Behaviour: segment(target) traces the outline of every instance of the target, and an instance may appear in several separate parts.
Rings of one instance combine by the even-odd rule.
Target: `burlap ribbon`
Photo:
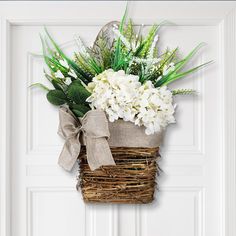
[[[59,111],[59,125],[58,134],[66,140],[59,158],[58,164],[66,170],[70,171],[75,163],[79,155],[81,147],[81,143],[86,145],[87,157],[89,166],[92,171],[98,168],[103,165],[115,165],[109,146],[107,139],[110,137],[110,134],[108,126],[108,122],[104,112],[100,110],[92,110],[86,113],[84,117],[79,120],[75,117],[71,111],[66,107],[61,107]]]
[[[71,170],[79,155],[80,151],[81,145],[86,145],[88,163],[92,171],[103,165],[115,165],[115,163],[110,150],[110,147],[141,147],[150,148],[159,147],[162,141],[164,132],[163,130],[152,135],[146,135],[144,126],[139,127],[130,122],[127,122],[122,120],[118,120],[114,122],[108,122],[105,113],[100,110],[92,110],[86,113],[84,117],[80,119],[76,118],[72,112],[66,107],[61,107],[59,111],[59,125],[58,134],[66,140],[58,162],[60,166],[69,171]]]

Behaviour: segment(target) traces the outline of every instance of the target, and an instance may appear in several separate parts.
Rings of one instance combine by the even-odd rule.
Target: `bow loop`
[[[79,132],[81,128],[81,124],[79,124],[78,120],[70,110],[66,107],[61,107],[59,111],[59,122],[58,133],[62,138],[67,139],[71,137],[75,137]]]
[[[59,123],[58,134],[66,140],[59,158],[58,163],[62,167],[67,170],[70,171],[74,165],[79,155],[81,147],[80,139],[85,138],[85,142],[87,151],[87,159],[91,170],[94,170],[98,168],[103,165],[115,165],[107,140],[110,136],[107,119],[104,112],[100,110],[92,110],[86,113],[84,117],[79,120],[75,117],[73,113],[66,107],[61,107],[59,111]],[[81,134],[83,137],[81,138]]]
[[[109,138],[110,136],[110,134],[108,126],[108,122],[107,120],[104,112],[100,110],[92,110],[88,112],[87,112],[83,118],[82,121],[82,126],[86,135],[87,136],[91,138],[103,138],[101,137]]]

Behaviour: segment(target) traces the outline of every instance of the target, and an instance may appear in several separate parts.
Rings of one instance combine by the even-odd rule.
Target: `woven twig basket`
[[[80,187],[85,202],[115,203],[143,204],[152,202],[154,198],[154,194],[156,186],[156,178],[159,174],[160,170],[158,166],[157,160],[159,156],[158,148],[139,148],[121,147],[111,148],[112,154],[117,166],[107,166],[101,167],[95,171],[91,171],[87,162],[85,146],[83,147],[79,157],[79,161],[80,173],[78,178],[77,191]]]

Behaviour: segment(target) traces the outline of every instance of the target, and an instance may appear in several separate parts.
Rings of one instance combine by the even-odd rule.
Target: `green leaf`
[[[116,67],[119,63],[121,51],[121,41],[119,37],[117,41],[116,40],[115,49],[115,55],[114,60],[113,67]],[[127,13],[127,4],[126,7],[125,12],[122,18],[121,22],[119,26],[119,30],[121,34],[123,32],[124,24],[126,19]]]
[[[178,47],[176,48],[168,55],[168,51],[163,55],[164,57],[164,59],[161,63],[160,68],[163,68],[168,62],[172,62],[170,61],[175,57],[178,50]]]
[[[30,87],[38,87],[44,89],[42,90],[50,91],[50,89],[44,85],[40,83],[35,83],[29,86]]]
[[[51,49],[47,40],[45,38],[45,45],[47,48],[47,50],[50,56],[53,57],[54,57],[55,52]]]
[[[64,91],[63,88],[63,84],[65,87],[65,83],[64,85],[62,80],[55,77],[53,77],[49,75],[44,71],[45,75],[45,76],[48,80],[53,86],[54,88],[60,90]]]
[[[186,65],[189,61],[196,53],[204,44],[205,43],[201,43],[197,45],[186,57],[175,65],[175,71],[173,72],[177,72]]]
[[[131,44],[132,40],[135,36],[134,28],[133,23],[131,19],[129,19],[127,26],[124,30],[124,35],[128,40]]]
[[[194,72],[207,65],[213,62],[211,61],[204,63],[196,67],[182,73],[180,73],[174,76],[170,76],[170,78],[168,78],[168,80],[162,84],[162,86],[165,85],[167,85],[172,82],[176,80],[186,76]]]
[[[51,66],[50,59],[47,55],[46,47],[43,39],[41,35],[40,36],[41,41],[42,45],[43,53],[44,60],[47,65],[52,72],[56,72],[57,70],[57,69]]]
[[[81,104],[73,104],[69,107],[71,107],[72,111],[74,111],[75,114],[80,117],[87,113],[90,109],[88,106]]]
[[[90,94],[86,88],[78,81],[76,80],[77,81],[73,81],[69,86],[67,91],[68,95],[68,96],[71,100],[77,104],[84,104],[86,103],[86,99],[90,96]]]
[[[145,44],[146,43],[141,43],[137,48],[133,55],[136,57],[140,54],[143,49],[143,48]]]
[[[152,44],[157,31],[159,27],[158,25],[153,25],[148,34],[145,40],[144,41],[144,46],[140,54],[141,57],[146,57],[146,56],[148,53]]]
[[[51,90],[47,93],[47,97],[48,101],[54,105],[58,105],[57,106],[65,104],[67,102],[67,98],[63,91],[55,89],[56,90]]]
[[[178,95],[189,95],[197,93],[196,92],[196,90],[190,89],[176,89],[171,91],[173,95],[173,96]]]
[[[63,74],[68,72],[68,69],[61,65],[57,60],[58,59],[52,58],[47,59],[52,63],[50,64],[53,64],[56,69],[61,71]]]
[[[85,72],[73,61],[67,57],[56,43],[53,39],[45,27],[45,31],[48,37],[55,48],[62,58],[64,58],[67,62],[72,68],[75,72],[78,77],[86,84],[92,80],[92,77]]]
[[[89,58],[88,60],[88,64],[92,67],[94,71],[98,74],[102,72],[102,70],[100,66],[98,64],[93,58]]]
[[[94,67],[90,65],[89,60],[82,55],[83,54],[78,53],[74,53],[75,58],[75,62],[80,65],[81,68],[88,73],[93,77],[97,74],[97,71],[93,68]]]
[[[158,81],[156,82],[155,87],[157,87],[169,84],[170,83],[177,79],[181,78],[195,71],[208,64],[212,62],[213,61],[208,62],[196,67],[185,72],[179,73],[180,74],[176,73],[185,66],[189,61],[204,44],[205,43],[201,43],[195,47],[184,59],[175,64],[175,69],[171,72],[164,76]]]
[[[62,88],[56,80],[52,79],[51,82],[55,89],[63,91],[63,89]]]
[[[81,112],[81,111],[74,109],[72,109],[72,112],[78,117],[83,117],[84,113]]]

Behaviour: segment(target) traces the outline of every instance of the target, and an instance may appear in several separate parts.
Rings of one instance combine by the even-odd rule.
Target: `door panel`
[[[171,25],[163,26],[160,32],[160,44],[162,48],[179,46],[181,53],[185,54],[200,42],[206,42],[207,46],[195,58],[191,65],[195,65],[213,59],[216,63],[186,79],[174,83],[172,88],[195,88],[198,92],[198,96],[177,97],[175,101],[178,105],[176,112],[177,123],[168,127],[161,152],[162,158],[160,164],[163,171],[158,179],[159,189],[156,195],[156,201],[149,205],[88,205],[84,204],[79,193],[75,190],[77,167],[70,174],[63,171],[57,164],[57,159],[64,141],[57,136],[58,116],[58,110],[47,102],[44,92],[37,89],[29,89],[29,85],[36,82],[48,83],[43,75],[44,63],[41,54],[41,46],[39,34],[43,32],[43,23],[36,24],[16,25],[11,27],[11,79],[12,123],[11,146],[12,236],[49,236],[53,235],[62,236],[68,235],[113,236],[204,236],[219,236],[221,232],[221,184],[222,179],[221,166],[221,125],[220,114],[221,95],[219,66],[218,62],[221,55],[219,49],[218,25],[194,25],[184,24],[175,26]],[[70,54],[77,48],[72,40],[75,33],[79,35],[86,43],[91,44],[102,25],[98,19],[92,23],[85,13],[81,24],[46,24],[50,32],[66,53]],[[144,12],[142,20],[150,22],[156,22],[155,11]],[[119,5],[120,16],[122,15],[123,5]],[[83,10],[89,12],[89,6]],[[130,16],[135,16],[135,9]]]

